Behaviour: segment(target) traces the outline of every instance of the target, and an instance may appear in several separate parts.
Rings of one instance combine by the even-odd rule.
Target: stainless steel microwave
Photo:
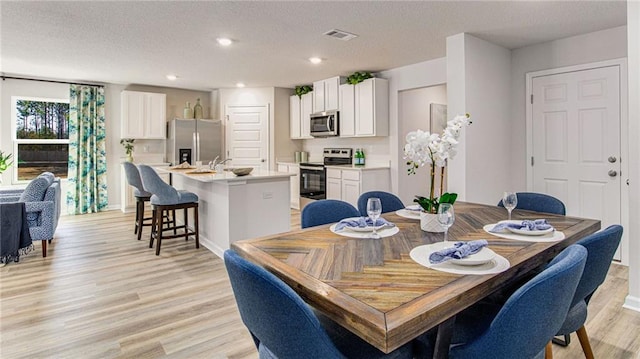
[[[327,112],[322,112],[311,114],[310,119],[310,135],[314,137],[322,137],[339,136],[339,111],[325,111]]]

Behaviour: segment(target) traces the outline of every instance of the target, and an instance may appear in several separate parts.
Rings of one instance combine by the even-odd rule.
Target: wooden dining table
[[[548,262],[567,246],[600,229],[600,221],[596,220],[519,210],[513,210],[512,219],[534,219],[545,218],[556,230],[564,233],[565,239],[554,242],[534,242],[503,238],[487,233],[482,226],[506,219],[507,211],[502,207],[460,202],[455,203],[455,222],[449,230],[449,241],[487,240],[489,248],[509,261],[510,267],[501,273],[480,275],[466,275],[447,273],[420,265],[409,256],[410,251],[417,246],[443,241],[444,234],[421,231],[419,220],[400,216],[392,212],[381,215],[400,229],[397,234],[379,239],[345,237],[330,230],[330,224],[259,238],[239,241],[232,244],[232,248],[245,258],[269,270],[290,286],[309,304],[383,352],[388,353],[409,342],[432,328],[437,328],[437,338],[434,353],[435,358],[447,358],[456,314],[500,289],[509,287],[529,276],[533,270]]]

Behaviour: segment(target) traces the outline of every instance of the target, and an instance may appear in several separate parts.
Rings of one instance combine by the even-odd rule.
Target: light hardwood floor
[[[223,261],[205,248],[195,249],[194,241],[177,239],[164,241],[161,255],[157,257],[146,241],[137,241],[133,233],[133,215],[111,211],[98,214],[62,217],[47,258],[41,258],[40,243],[36,242],[36,248],[18,263],[11,263],[0,269],[0,358],[257,358],[254,344],[239,317]],[[597,358],[640,358],[640,313],[620,308],[627,290],[627,267],[613,265],[606,281],[590,302],[587,329]],[[583,358],[581,349],[575,334],[569,348],[554,347],[554,358]],[[292,228],[299,228],[300,218],[298,210],[292,213]]]

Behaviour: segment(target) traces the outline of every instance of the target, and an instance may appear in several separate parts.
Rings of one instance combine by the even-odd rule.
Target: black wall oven
[[[312,201],[317,200],[326,199],[326,172],[325,165],[352,165],[352,156],[353,150],[349,148],[325,148],[323,152],[323,163],[300,163],[300,203],[301,209]]]

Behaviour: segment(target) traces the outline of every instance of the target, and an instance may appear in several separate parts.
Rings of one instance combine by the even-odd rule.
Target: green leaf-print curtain
[[[77,214],[98,212],[107,208],[106,154],[104,104],[104,88],[84,85],[70,85],[69,131],[69,154],[67,204],[69,214]]]

